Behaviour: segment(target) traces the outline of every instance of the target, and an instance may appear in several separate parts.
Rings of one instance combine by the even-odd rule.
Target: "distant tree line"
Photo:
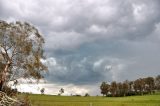
[[[103,94],[103,96],[117,97],[124,96],[141,95],[148,94],[152,94],[156,92],[154,91],[159,91],[160,89],[160,75],[156,76],[158,77],[152,78],[154,77],[140,78],[133,81],[129,81],[127,80],[123,82],[118,82],[114,81],[110,83],[104,82],[103,81],[101,85],[100,86],[101,94]]]

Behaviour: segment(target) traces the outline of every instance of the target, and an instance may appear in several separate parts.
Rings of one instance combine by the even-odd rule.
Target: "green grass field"
[[[40,95],[29,95],[29,97],[31,101],[33,106],[160,106],[160,94],[156,94],[154,95],[137,96],[125,97],[78,97],[62,96],[58,96]]]

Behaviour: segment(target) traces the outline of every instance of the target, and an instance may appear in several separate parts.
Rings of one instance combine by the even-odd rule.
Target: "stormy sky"
[[[88,92],[94,95],[100,94],[99,87],[102,81],[116,81],[133,80],[140,77],[155,76],[160,74],[160,11],[160,0],[0,0],[0,20],[5,20],[9,22],[16,21],[26,21],[36,26],[43,35],[45,39],[45,46],[44,46],[46,58],[47,59],[42,61],[48,66],[49,72],[46,76],[46,84],[39,85],[42,87],[46,87],[49,93],[53,93],[58,92],[58,89],[62,87],[65,88],[66,94],[75,93],[82,94]]]

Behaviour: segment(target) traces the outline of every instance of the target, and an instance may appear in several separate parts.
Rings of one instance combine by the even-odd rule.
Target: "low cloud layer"
[[[29,0],[25,1],[17,0],[12,1],[6,0],[0,0],[0,19],[10,21],[14,21],[18,20],[30,22],[38,28],[44,36],[46,43],[45,48],[47,59],[42,61],[49,66],[49,72],[46,76],[46,80],[50,83],[54,83],[67,86],[70,84],[74,86],[92,86],[93,84],[97,85],[104,81],[110,81],[117,80],[115,81],[132,80],[140,77],[153,76],[159,74],[160,64],[160,16],[160,1],[158,0],[151,1],[151,0],[89,0],[44,0]],[[94,89],[98,89],[96,86]]]

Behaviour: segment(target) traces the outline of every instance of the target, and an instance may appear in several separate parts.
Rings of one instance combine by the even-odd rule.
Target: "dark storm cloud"
[[[134,79],[141,76],[150,76],[155,75],[159,73],[160,48],[160,34],[159,36],[160,28],[160,1],[158,0],[97,0],[44,0],[29,0],[25,1],[17,0],[13,1],[5,0],[0,0],[0,19],[9,21],[13,21],[17,20],[26,21],[30,22],[39,28],[39,29],[44,35],[46,42],[45,48],[48,59],[43,61],[49,66],[49,74],[46,78],[51,82],[64,83],[66,84],[71,83],[79,85],[80,84],[85,84],[98,83],[102,81],[109,81],[116,80],[118,81],[128,79]]]

